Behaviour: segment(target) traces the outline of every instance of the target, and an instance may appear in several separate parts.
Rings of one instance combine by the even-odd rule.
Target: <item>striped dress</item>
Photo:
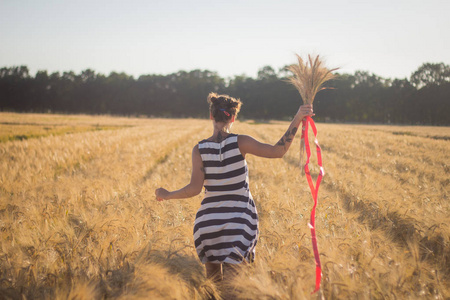
[[[194,225],[194,237],[197,253],[202,263],[228,263],[235,264],[244,261],[253,261],[255,248],[259,232],[257,211],[249,189],[247,164],[239,149],[237,140],[238,136],[230,133],[221,143],[204,140],[199,143],[199,149],[205,171],[205,196],[197,213]]]

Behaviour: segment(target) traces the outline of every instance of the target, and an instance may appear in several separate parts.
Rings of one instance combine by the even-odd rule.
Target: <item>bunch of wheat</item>
[[[331,73],[335,71],[339,68],[332,69],[330,70],[324,66],[318,55],[314,59],[308,54],[308,60],[304,61],[297,53],[298,64],[292,64],[287,69],[293,73],[292,77],[288,78],[289,82],[294,85],[299,92],[305,104],[312,104],[317,93],[321,90],[329,88],[330,87],[322,87],[325,82],[335,78],[335,74]]]
[[[338,70],[338,68],[331,69],[331,70],[325,67],[323,62],[318,55],[314,58],[308,55],[308,60],[303,60],[297,53],[298,64],[293,64],[286,68],[294,75],[287,79],[299,92],[303,100],[304,104],[313,104],[316,94],[320,91],[331,87],[323,87],[324,83],[335,78],[337,76],[331,72]],[[302,168],[303,166],[305,151],[305,142],[302,137],[300,145],[300,162]]]

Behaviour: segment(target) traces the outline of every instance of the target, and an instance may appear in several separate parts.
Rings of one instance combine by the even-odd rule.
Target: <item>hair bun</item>
[[[240,100],[231,97],[227,95],[219,95],[213,92],[211,92],[208,96],[207,100],[209,104],[210,108],[210,112],[216,122],[229,122],[233,116],[235,117],[239,111],[242,104]]]
[[[207,99],[208,101],[209,102],[214,104],[217,105],[219,101],[219,98],[217,94],[212,92],[212,93],[209,94]]]

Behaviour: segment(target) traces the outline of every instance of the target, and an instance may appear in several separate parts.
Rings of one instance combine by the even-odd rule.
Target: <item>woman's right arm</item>
[[[180,199],[189,198],[198,195],[202,191],[204,180],[204,170],[202,161],[198,145],[196,145],[192,151],[192,169],[191,180],[189,184],[182,188],[178,190],[173,191],[169,191],[163,188],[159,188],[155,190],[155,194],[158,201],[173,199]]]
[[[279,158],[283,157],[288,150],[300,126],[303,119],[308,116],[313,116],[312,105],[301,105],[298,111],[285,134],[281,138],[275,145],[265,144],[267,143],[262,143],[250,136],[244,135],[239,135],[238,139],[239,148],[244,158],[247,153],[262,157],[271,158]]]

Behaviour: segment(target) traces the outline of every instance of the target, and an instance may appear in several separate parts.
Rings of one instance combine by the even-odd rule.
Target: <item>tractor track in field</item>
[[[67,176],[71,176],[75,171],[81,170],[81,166],[84,165],[87,170],[90,164],[93,164],[96,160],[100,160],[106,155],[111,155],[118,150],[112,146],[122,142],[126,142],[126,139],[134,139],[130,136],[126,136],[125,140],[122,136],[118,136],[101,146],[98,144],[97,149],[103,148],[107,148],[109,152],[107,153],[103,153],[94,149],[93,151],[89,151],[91,154],[85,157],[81,155],[78,160],[70,165],[65,166],[63,171],[60,170],[61,175]],[[154,132],[149,132],[150,135]],[[127,128],[122,128],[125,129]]]
[[[377,203],[362,199],[358,199],[350,193],[342,191],[341,187],[338,182],[330,182],[324,179],[323,184],[327,190],[334,191],[338,196],[345,210],[352,213],[357,213],[357,220],[362,224],[368,225],[371,230],[377,229],[382,231],[386,237],[407,250],[410,242],[417,242],[419,246],[420,260],[428,262],[436,266],[442,272],[449,277],[450,274],[450,245],[445,242],[446,238],[442,233],[436,233],[435,229],[440,226],[438,224],[427,227],[426,225],[422,224],[415,219],[406,217],[395,211],[387,211],[384,213]]]
[[[182,137],[178,139],[173,141],[172,141],[167,144],[168,151],[159,154],[155,159],[155,163],[147,169],[145,174],[138,182],[143,183],[150,179],[158,166],[165,163],[169,160],[170,156],[174,154],[180,147],[187,146],[189,143],[193,148],[195,145],[195,141],[191,138],[186,139]],[[204,127],[199,127],[189,131],[185,136],[193,137],[197,135],[200,136],[197,132],[201,132]]]
[[[407,197],[404,199],[417,199],[418,196],[425,197],[430,197],[435,196],[438,190],[445,187],[445,180],[439,183],[433,195],[423,187],[421,188],[419,195],[417,192],[411,191],[407,184],[415,185],[406,180],[402,180],[399,176],[399,172],[395,173],[383,171],[380,171],[380,167],[375,166],[372,162],[367,162],[359,157],[346,157],[345,155],[341,156],[338,152],[329,151],[328,158],[333,160],[336,162],[335,166],[344,166],[351,159],[352,175],[354,172],[354,177],[356,184],[360,184],[364,181],[371,184],[371,188],[375,188],[380,193],[388,189],[397,190],[402,188],[405,192],[403,197]],[[439,224],[432,218],[415,220],[414,218],[405,218],[402,213],[397,213],[405,219],[412,220],[421,225],[422,228],[429,228],[434,227]],[[329,182],[331,177],[331,182],[341,189],[338,178],[342,177],[338,174],[335,176],[331,172],[325,181]],[[420,210],[422,207],[418,200],[414,201],[407,201],[410,206],[408,211]],[[389,185],[375,184],[368,180],[371,178],[381,178]],[[383,201],[395,201],[396,197],[400,195],[398,192],[389,193],[389,196]],[[416,171],[414,170],[413,175],[420,178]],[[388,204],[383,209],[387,211],[390,205]],[[364,178],[360,179],[356,178],[363,174]],[[325,164],[325,170],[327,174],[327,167]],[[435,178],[430,178],[430,182],[432,179],[436,182]],[[379,206],[376,202],[372,202],[378,206]]]
[[[419,171],[417,167],[413,167],[416,162],[414,159],[407,157],[402,156],[400,157],[402,161],[395,161],[391,167],[395,170],[393,172],[381,171],[383,164],[377,165],[370,161],[366,161],[364,157],[358,156],[350,156],[346,153],[342,155],[344,159],[351,159],[354,163],[354,165],[362,165],[367,166],[371,170],[378,173],[382,172],[383,176],[389,176],[393,180],[400,180],[402,184],[408,181],[400,177],[406,172],[414,174],[417,174]],[[448,179],[436,178],[434,174],[424,174],[420,176],[422,176],[430,181],[435,181],[439,180],[441,186],[445,187],[448,183]],[[340,150],[330,146],[324,146],[320,145],[323,152],[338,153]],[[443,165],[437,165],[443,168],[443,172],[447,172],[448,167]],[[394,160],[396,156],[391,156],[392,160]]]
[[[151,175],[154,170],[158,164],[163,163],[168,159],[169,155],[177,150],[181,146],[186,143],[182,142],[183,138],[184,137],[180,137],[175,139],[168,139],[168,148],[169,150],[161,153],[157,153],[157,157],[152,160],[156,162],[150,166],[143,177],[138,182],[142,183],[146,181]],[[98,151],[90,151],[97,154],[91,156],[87,159],[81,158],[87,169],[89,168],[89,164],[94,162],[96,160],[100,160],[106,155],[111,155],[116,154],[117,149],[120,153],[121,148],[117,148],[106,146],[110,148],[109,153],[101,153]],[[134,138],[130,136],[126,136],[125,138],[121,137],[114,138],[114,141],[107,143],[109,144],[113,144],[115,145],[120,142],[126,144],[128,139],[132,140]],[[202,127],[198,127],[195,129],[188,130],[184,129],[185,132],[183,136],[189,136],[193,134]],[[66,176],[70,176],[75,171],[70,168],[65,168],[67,169],[63,174]],[[156,131],[151,131],[146,135],[152,136],[159,132],[155,130]],[[80,162],[75,163],[77,169],[80,169]],[[179,129],[176,125],[171,130]],[[160,143],[160,141],[155,140],[154,143]],[[148,152],[153,152],[150,148]],[[114,163],[113,159],[110,163]],[[116,158],[120,161],[122,159]],[[166,135],[160,135],[166,137]]]
[[[330,176],[326,176],[322,183],[326,189],[333,191],[337,194],[345,210],[352,213],[357,213],[357,220],[362,224],[367,224],[371,230],[377,229],[382,231],[388,239],[396,243],[407,250],[410,243],[415,242],[419,245],[419,256],[421,261],[426,261],[433,265],[448,277],[450,274],[450,245],[444,233],[435,230],[444,224],[432,219],[418,220],[401,213],[395,210],[390,210],[389,207],[382,207],[376,202],[372,200],[364,199],[363,195],[359,197],[343,186],[342,182],[336,179],[340,177],[331,173]],[[357,160],[356,166],[364,163],[374,175],[380,171],[371,163],[365,163],[361,158],[355,157],[351,158]],[[382,174],[387,175],[393,180],[398,179],[391,173]],[[335,158],[339,162],[338,152],[333,152],[337,154]]]

